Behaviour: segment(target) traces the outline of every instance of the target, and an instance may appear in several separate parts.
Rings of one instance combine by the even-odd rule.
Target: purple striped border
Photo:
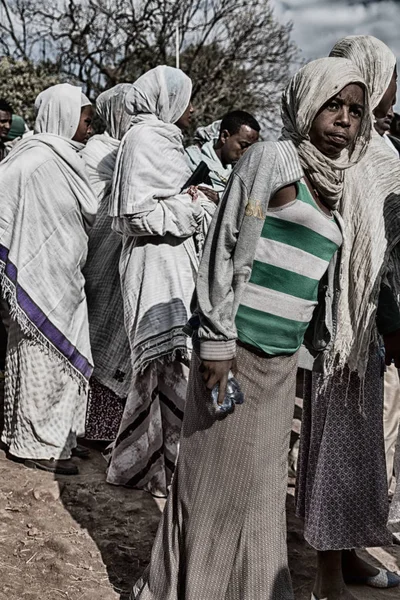
[[[9,250],[0,243],[0,262],[3,262],[5,266],[4,273],[7,278],[14,285],[16,292],[17,303],[33,324],[52,345],[70,362],[73,367],[87,379],[92,375],[93,368],[88,361],[51,322],[37,305],[33,301],[23,288],[19,284],[17,280],[18,275],[18,271],[15,265],[9,261],[8,256]]]

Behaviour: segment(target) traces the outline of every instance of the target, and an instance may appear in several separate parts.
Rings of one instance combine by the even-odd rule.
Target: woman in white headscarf
[[[123,305],[119,272],[119,263],[122,247],[122,236],[111,229],[112,218],[108,214],[109,202],[113,175],[120,142],[131,126],[132,115],[127,112],[125,106],[126,97],[131,88],[131,84],[120,84],[100,94],[96,101],[96,112],[106,126],[105,133],[92,136],[82,152],[93,188],[98,198],[99,208],[95,224],[90,232],[88,254],[84,272],[88,305],[90,334],[94,366],[86,422],[85,438],[94,440],[113,441],[116,437],[122,416],[124,403],[128,393],[131,379],[130,354],[129,342],[125,331]]]
[[[377,569],[360,560],[352,549],[386,545],[392,541],[387,526],[388,496],[383,429],[383,361],[377,332],[383,336],[388,364],[394,359],[399,367],[400,315],[395,298],[399,290],[400,279],[392,267],[400,239],[400,164],[380,136],[374,131],[364,159],[347,173],[339,211],[346,224],[346,233],[342,250],[340,293],[334,308],[334,319],[337,336],[326,348],[325,373],[306,374],[304,402],[297,484],[297,513],[305,521],[305,539],[318,551],[318,570],[314,591],[316,599],[353,598],[344,583],[356,583],[379,587],[391,587],[399,584],[400,578],[390,572]],[[396,58],[387,46],[373,36],[351,36],[337,42],[330,55],[350,59],[360,70],[368,85],[371,97],[371,106],[376,117],[386,115],[394,101],[396,90]]]
[[[181,191],[191,174],[184,157],[182,130],[189,125],[192,108],[190,102],[192,87],[190,80],[181,70],[161,65],[138,78],[126,98],[126,108],[133,117],[131,128],[121,143],[114,177],[110,213],[114,218],[114,228],[124,235],[120,269],[126,328],[130,344],[133,377],[121,425],[113,450],[107,476],[108,482],[147,490],[157,495],[166,495],[176,459],[186,391],[190,347],[182,329],[190,315],[190,307],[197,267],[197,238],[200,234],[203,211],[200,203]]]
[[[343,239],[336,213],[343,189],[343,173],[363,156],[370,136],[371,124],[367,93],[360,72],[347,60],[320,59],[307,65],[293,77],[282,100],[283,141],[253,144],[236,166],[209,230],[196,284],[199,326],[196,336],[178,461],[170,492],[155,541],[149,570],[131,594],[132,600],[201,600],[294,600],[287,560],[285,510],[287,486],[287,456],[294,405],[298,351],[318,303],[318,288],[332,262],[333,269]],[[244,394],[244,402],[223,418],[217,418],[211,391],[218,382],[220,402],[224,397],[229,372],[236,360],[238,381]]]
[[[87,311],[82,270],[87,254],[87,230],[93,223],[97,208],[97,202],[86,175],[84,162],[79,154],[90,133],[92,108],[80,88],[61,83],[46,90],[36,98],[37,117],[35,124],[35,134],[21,141],[0,166],[0,247],[1,289],[10,306],[11,318],[6,364],[5,401],[5,421],[2,438],[11,456],[24,460],[27,466],[62,474],[74,474],[79,471],[70,458],[76,446],[76,436],[84,433],[88,383],[92,370]]]

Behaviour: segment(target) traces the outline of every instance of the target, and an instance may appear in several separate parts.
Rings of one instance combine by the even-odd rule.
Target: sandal
[[[400,582],[400,577],[396,573],[388,571],[383,569],[379,569],[379,572],[375,576],[361,577],[354,576],[345,578],[346,583],[352,584],[365,585],[376,588],[384,589],[391,588],[399,586]]]
[[[79,472],[78,468],[71,460],[39,459],[25,459],[24,462],[25,466],[29,468],[37,469],[61,475],[77,475]]]

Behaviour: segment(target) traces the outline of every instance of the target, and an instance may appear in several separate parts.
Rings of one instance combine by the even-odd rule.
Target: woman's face
[[[309,133],[312,144],[325,155],[331,158],[337,158],[343,150],[351,146],[358,134],[364,113],[364,88],[359,84],[349,84],[336,95],[323,105],[313,122],[312,126]]]
[[[390,110],[392,106],[396,104],[397,80],[397,70],[395,67],[392,77],[391,81],[386,91],[378,105],[373,111],[374,115],[377,119],[381,119],[386,117]]]
[[[89,105],[82,108],[81,111],[80,121],[78,127],[72,140],[84,144],[86,144],[92,132],[93,106]]]
[[[194,113],[194,108],[191,102],[192,101],[190,101],[185,111],[175,124],[176,125],[183,131],[189,128],[190,126],[192,114]]]

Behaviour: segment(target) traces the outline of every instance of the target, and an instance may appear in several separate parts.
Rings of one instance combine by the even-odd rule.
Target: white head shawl
[[[189,77],[179,69],[167,66],[159,66],[147,72],[136,80],[126,98],[126,106],[128,113],[133,115],[146,114],[152,114],[165,123],[175,123],[182,116],[189,104],[192,91],[192,83]]]
[[[313,184],[324,199],[334,208],[340,200],[343,189],[343,172],[358,162],[365,152],[371,135],[371,121],[369,113],[369,97],[367,90],[365,94],[365,110],[358,135],[351,149],[343,151],[338,159],[331,159],[321,153],[310,141],[309,134],[312,124],[322,106],[350,83],[359,83],[366,89],[364,81],[358,69],[351,61],[344,59],[323,58],[311,62],[301,69],[291,80],[282,97],[282,117],[283,123],[282,138],[292,140],[297,149],[301,164]]]
[[[87,106],[91,106],[92,103],[91,102],[87,96],[82,92],[81,93],[81,109]]]
[[[368,87],[370,94],[371,109],[374,110],[378,105],[389,85],[396,65],[396,58],[392,51],[381,40],[369,35],[359,35],[357,36],[348,36],[337,42],[330,53],[330,57],[340,57],[349,59],[358,67]]]
[[[57,135],[72,140],[79,125],[82,104],[81,93],[81,88],[67,84],[58,84],[45,90],[38,95],[35,102],[35,107],[37,114],[34,129],[34,133],[47,133]]]
[[[122,140],[117,158],[113,183],[113,189],[109,215],[116,217],[135,214],[150,209],[156,198],[165,198],[177,196],[190,174],[190,170],[185,160],[184,155],[182,132],[175,124],[185,111],[189,104],[192,90],[192,83],[189,77],[180,70],[169,66],[158,66],[141,76],[132,86],[126,97],[126,107],[129,114],[133,115],[131,128]]]
[[[127,94],[133,85],[125,83],[117,85],[99,95],[96,101],[96,111],[106,126],[106,131],[102,134],[97,134],[91,137],[81,153],[85,161],[91,183],[100,203],[98,218],[95,227],[96,231],[101,225],[104,206],[109,200],[108,196],[111,189],[111,184],[120,142],[129,129],[132,123],[132,116],[127,113],[125,103]],[[93,230],[91,236],[96,234]]]
[[[128,93],[132,89],[132,84],[124,83],[115,86],[99,95],[96,101],[96,111],[106,125],[106,132],[113,138],[117,140],[121,140],[130,127],[132,120],[132,116],[126,111],[126,97]]]

